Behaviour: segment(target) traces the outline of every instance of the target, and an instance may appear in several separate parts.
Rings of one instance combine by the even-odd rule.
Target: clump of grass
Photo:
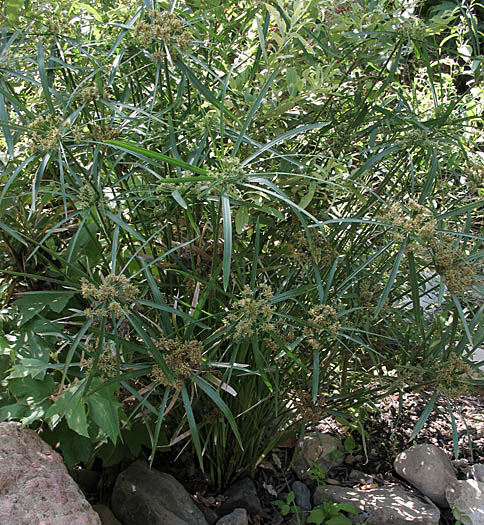
[[[72,463],[71,442],[79,443],[79,462],[135,454],[142,441],[155,451],[175,446],[190,446],[217,486],[254,471],[261,458],[293,429],[315,426],[318,418],[341,413],[408,386],[434,388],[435,394],[452,398],[464,392],[476,367],[466,357],[484,341],[482,310],[469,293],[482,295],[482,200],[478,179],[481,101],[479,53],[473,8],[420,17],[418,9],[385,2],[255,2],[247,0],[216,6],[188,1],[181,8],[161,3],[154,9],[114,2],[112,11],[101,2],[75,6],[65,3],[38,4],[6,21],[0,41],[0,125],[2,132],[0,215],[0,299],[5,310],[0,321],[8,349],[0,356],[0,420],[11,418],[50,430]],[[420,300],[428,295],[429,272],[437,275],[433,313],[425,314]],[[453,82],[457,76],[468,79],[464,93]],[[416,428],[417,433],[431,410],[426,410]]]

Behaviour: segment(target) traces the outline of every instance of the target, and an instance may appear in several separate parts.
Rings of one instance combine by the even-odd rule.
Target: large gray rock
[[[317,488],[313,498],[314,505],[318,505],[325,501],[350,504],[358,510],[359,514],[350,517],[354,523],[364,523],[370,525],[406,525],[410,524],[425,525],[438,525],[440,518],[440,510],[434,505],[423,502],[398,485],[390,485],[370,490],[357,490],[345,487],[331,486],[324,488],[324,494]]]
[[[233,511],[229,514],[219,519],[216,523],[216,525],[248,525],[248,516],[246,508],[238,508]]]
[[[340,439],[331,435],[317,431],[305,435],[303,439],[299,440],[296,447],[296,459],[292,467],[292,469],[299,479],[303,481],[307,479],[307,473],[314,464],[318,464],[326,470],[339,465],[343,462],[344,458],[343,447]]]
[[[419,490],[437,504],[443,507],[449,507],[445,495],[445,490],[457,480],[452,463],[444,451],[432,444],[422,444],[414,446],[399,454],[394,462],[394,467],[396,472]]]
[[[471,525],[484,525],[484,483],[476,480],[459,480],[446,489],[446,498],[452,510],[456,510],[468,517],[466,519],[461,518],[461,522]]]
[[[477,481],[484,482],[484,464],[474,464],[470,469],[469,473],[471,478]]]
[[[91,507],[74,481],[69,475],[61,457],[32,430],[22,428],[18,422],[0,423],[0,525],[31,525],[36,524],[52,525],[102,525],[98,515]]]
[[[150,468],[145,462],[137,461],[118,476],[112,494],[111,508],[118,519],[124,524],[135,525],[207,525],[205,518],[183,486],[172,476]]]
[[[224,515],[238,508],[243,508],[247,510],[250,515],[262,515],[262,509],[261,505],[254,482],[248,478],[242,478],[229,487],[224,494],[226,499],[222,504],[219,510],[219,515]]]

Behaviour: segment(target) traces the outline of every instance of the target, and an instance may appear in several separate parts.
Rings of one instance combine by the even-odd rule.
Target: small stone
[[[406,480],[437,504],[443,507],[447,507],[448,505],[445,495],[445,491],[457,478],[452,464],[445,452],[436,446],[431,444],[423,444],[414,446],[399,454],[394,462],[395,471]]]
[[[296,448],[297,452],[296,460],[293,465],[292,469],[299,479],[303,481],[307,479],[307,475],[312,465],[317,464],[328,471],[333,467],[341,465],[344,458],[343,447],[339,438],[334,436],[317,431],[305,435],[303,440],[299,440]]]
[[[248,478],[244,478],[237,481],[224,493],[225,499],[218,511],[220,515],[224,515],[238,508],[243,508],[247,510],[250,515],[262,515],[262,509],[261,505],[254,482]]]
[[[471,525],[484,525],[484,483],[473,479],[471,480],[461,480],[455,481],[453,485],[447,488],[445,493],[448,503],[452,510],[457,510],[468,519],[461,519],[462,522]]]
[[[388,486],[367,490],[357,490],[345,487],[325,487],[322,493],[319,488],[314,492],[313,501],[315,506],[328,501],[350,504],[358,510],[358,516],[354,516],[356,522],[363,522],[369,525],[408,525],[412,524],[425,525],[438,525],[440,520],[440,512],[435,505],[423,502],[398,485],[386,485]]]
[[[355,483],[366,484],[372,483],[374,477],[356,469],[353,469],[350,473],[348,477],[349,480],[355,482]]]
[[[121,521],[117,520],[110,508],[104,505],[100,504],[95,504],[97,505],[93,505],[93,509],[98,513],[101,519],[102,525],[121,525]]]
[[[469,475],[470,473],[471,478],[475,480],[480,482],[484,482],[484,464],[475,464],[470,467]]]
[[[337,479],[331,478],[329,477],[325,479],[325,482],[330,485],[339,485],[341,484],[339,480]]]
[[[312,509],[311,500],[311,494],[308,488],[305,484],[300,481],[295,481],[291,487],[295,495],[295,501],[299,508],[305,511],[308,511]]]
[[[345,464],[350,465],[350,466],[354,464],[356,461],[356,460],[355,456],[351,455],[347,455],[344,460]]]
[[[464,458],[460,458],[462,459],[452,460],[451,462],[455,469],[465,469],[467,466],[468,468],[468,460]]]
[[[246,508],[237,508],[229,514],[224,516],[217,521],[215,525],[248,525],[248,516]]]
[[[113,490],[112,501],[112,508],[117,518],[123,523],[131,525],[182,525],[207,525],[207,522],[190,495],[184,488],[173,476],[149,468],[148,464],[142,461],[137,461],[118,476]]]

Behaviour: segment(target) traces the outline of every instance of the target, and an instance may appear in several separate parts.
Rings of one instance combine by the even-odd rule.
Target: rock
[[[325,479],[325,483],[329,484],[330,485],[341,485],[341,484],[340,480],[328,477]]]
[[[237,508],[229,514],[219,519],[216,523],[216,525],[248,525],[248,516],[246,508]]]
[[[357,483],[364,484],[368,484],[372,482],[373,480],[373,476],[364,473],[364,472],[354,469],[350,472],[350,473],[348,477],[349,480],[354,482]]]
[[[346,464],[351,466],[352,465],[356,462],[356,457],[350,454],[346,456],[344,461],[345,463]]]
[[[463,516],[467,516],[469,519],[457,516],[463,523],[471,525],[484,525],[484,483],[473,479],[471,480],[459,480],[454,482],[454,484],[446,489],[446,497],[451,509],[459,511]]]
[[[116,518],[110,508],[104,505],[100,504],[95,504],[97,505],[93,505],[93,509],[98,513],[101,519],[102,525],[121,525],[120,521],[116,519]]]
[[[471,478],[475,480],[480,482],[484,482],[484,464],[475,464],[470,467],[470,469],[469,473]]]
[[[437,504],[444,507],[449,507],[445,496],[445,490],[449,486],[457,479],[455,473],[454,469],[450,460],[444,451],[432,444],[423,444],[414,446],[399,454],[394,462],[395,471],[406,480]]]
[[[32,430],[22,428],[18,422],[0,423],[0,524],[20,525],[43,524],[68,525],[101,525],[100,518],[87,501],[79,488],[69,475],[61,457]]]
[[[313,502],[315,506],[327,501],[350,504],[359,511],[359,515],[351,515],[351,519],[356,523],[364,523],[370,525],[406,525],[410,524],[427,525],[438,525],[440,518],[440,511],[435,505],[424,503],[403,488],[397,485],[389,485],[382,487],[364,491],[343,487],[333,486],[324,488],[324,496],[318,488],[314,494]]]
[[[298,442],[296,447],[297,453],[296,460],[293,465],[292,469],[299,479],[303,481],[307,478],[307,473],[314,463],[322,467],[327,471],[333,467],[341,464],[344,460],[343,447],[340,440],[337,437],[317,431],[305,435],[303,439]]]
[[[118,476],[113,490],[111,507],[115,515],[122,523],[132,525],[184,525],[207,525],[205,518],[183,486],[171,475],[152,469],[143,461],[136,461]]]
[[[312,510],[311,499],[311,494],[308,488],[305,484],[300,481],[295,481],[291,487],[295,495],[295,502],[301,510],[308,511]]]
[[[254,482],[248,478],[244,478],[235,482],[224,494],[226,499],[222,504],[219,510],[219,515],[224,515],[238,508],[243,508],[247,510],[250,515],[262,515],[262,509],[261,505]]]
[[[466,469],[468,466],[469,461],[465,458],[460,458],[462,459],[452,460],[451,462],[455,469]]]
[[[209,525],[214,525],[217,521],[220,516],[219,515],[215,510],[209,506],[205,504],[199,504],[197,503],[198,508],[200,509]]]

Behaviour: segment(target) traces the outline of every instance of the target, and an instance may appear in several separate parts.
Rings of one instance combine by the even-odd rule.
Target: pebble
[[[353,469],[350,473],[348,477],[349,480],[358,483],[363,484],[367,484],[372,483],[374,477],[356,469]]]
[[[325,480],[325,482],[330,485],[340,485],[340,481],[336,479],[327,477]]]
[[[311,500],[311,496],[310,491],[307,486],[303,483],[299,481],[295,481],[291,487],[295,495],[295,501],[298,506],[303,510],[308,511],[312,509]]]
[[[356,460],[355,456],[351,455],[347,455],[345,458],[345,464],[349,465],[353,465],[356,461]]]

